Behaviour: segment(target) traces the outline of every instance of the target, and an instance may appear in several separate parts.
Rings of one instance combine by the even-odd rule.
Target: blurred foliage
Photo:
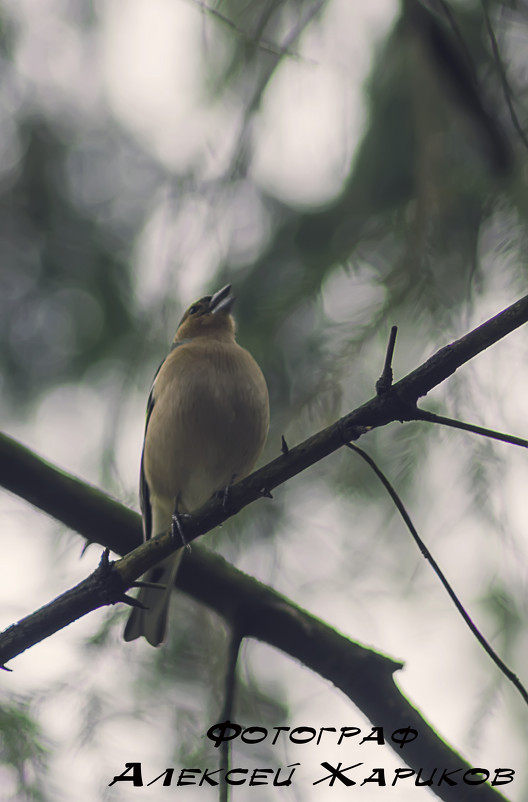
[[[197,167],[172,172],[101,103],[82,104],[83,86],[66,97],[35,87],[18,66],[29,22],[10,11],[2,16],[0,50],[0,352],[1,393],[5,406],[21,419],[52,388],[90,376],[117,381],[117,398],[108,402],[117,423],[127,388],[156,365],[188,299],[181,297],[184,276],[195,269],[186,232],[196,226],[195,252],[209,244],[214,269],[204,274],[213,290],[228,280],[235,284],[240,338],[262,365],[270,388],[273,427],[268,446],[269,458],[279,453],[281,434],[296,442],[373,395],[390,324],[401,326],[394,367],[401,373],[414,367],[432,348],[445,344],[474,299],[506,270],[509,285],[525,285],[526,221],[526,149],[516,132],[480,1],[423,3],[405,0],[386,39],[378,44],[364,89],[366,116],[362,141],[347,164],[340,191],[322,206],[289,205],[252,180],[252,130],[268,88],[284,63],[296,59],[303,34],[317,27],[329,4],[302,0],[230,1],[200,7],[207,25],[202,92],[212,106],[223,103],[241,118],[224,168],[206,179]],[[181,605],[171,644],[138,669],[137,712],[174,705],[175,727],[184,750],[220,706],[227,633],[213,614],[186,600]],[[409,482],[426,455],[426,429],[418,423],[411,431],[394,426],[370,439],[371,450],[381,455],[389,476],[411,493]],[[497,32],[520,125],[526,120],[526,75],[511,31],[527,22],[525,4],[491,0],[485,4]],[[312,470],[311,477],[326,481],[335,492],[375,505],[380,493],[364,467],[348,456]],[[21,781],[27,761],[43,761],[44,752],[26,714],[4,709],[2,760],[17,767]],[[284,689],[259,689],[247,677],[238,690],[237,716],[276,723],[287,715]],[[282,501],[263,511],[257,526],[247,514],[210,540],[228,551],[242,531],[277,532],[287,523],[287,490]],[[167,266],[159,264],[161,290],[148,289],[152,261],[141,261],[141,247],[161,206],[166,217]],[[76,30],[88,51],[96,46],[99,4],[63,3],[67,24]],[[498,591],[487,603],[512,644],[518,626],[515,602]],[[107,699],[87,699],[87,739],[101,714],[113,715]],[[115,627],[108,624],[88,648],[110,648]],[[250,209],[260,235],[240,237]],[[482,463],[467,457],[476,483]],[[224,235],[222,247],[214,245],[217,229]]]
[[[268,240],[253,260],[237,270],[238,316],[244,340],[264,364],[276,403],[317,392],[321,382],[319,367],[325,355],[325,316],[313,306],[326,281],[343,265],[354,275],[366,263],[386,292],[368,324],[357,330],[353,316],[341,327],[351,349],[358,347],[377,331],[383,319],[409,320],[418,310],[431,316],[431,328],[443,326],[482,278],[478,255],[479,237],[494,214],[500,216],[504,225],[525,211],[517,207],[520,173],[510,171],[511,153],[495,161],[481,144],[490,137],[485,116],[472,116],[450,90],[457,80],[473,88],[475,105],[493,107],[502,142],[515,142],[489,45],[484,36],[480,3],[452,8],[459,31],[472,58],[475,73],[487,77],[480,87],[463,77],[464,58],[448,71],[423,32],[426,25],[456,39],[444,20],[414,3],[406,3],[402,16],[379,51],[366,88],[368,119],[363,139],[340,195],[321,209],[297,210],[256,189],[268,220]],[[144,202],[170,179],[137,142],[103,111],[79,125],[73,108],[57,117],[35,106],[16,72],[17,30],[4,28],[0,105],[6,130],[0,192],[0,316],[4,396],[32,400],[51,386],[80,377],[94,362],[108,360],[109,371],[134,352],[144,312],[134,292],[129,267],[136,232],[148,223],[149,204]],[[219,23],[219,33],[232,49],[223,70],[211,77],[221,94],[239,93],[239,104],[270,79],[285,55],[270,53],[263,44],[303,33],[303,19],[314,24],[303,3],[270,2],[261,4],[222,3],[222,16],[246,33],[244,38]],[[249,147],[245,138],[233,164],[218,178],[211,194],[221,198],[239,191],[248,168],[239,154]],[[228,253],[219,279],[230,274]],[[267,331],[266,343],[259,342],[261,331]],[[295,388],[290,366],[296,365]],[[303,336],[291,337],[291,328]]]
[[[45,781],[48,759],[49,747],[40,728],[35,722],[29,702],[23,699],[19,699],[0,705],[0,776],[5,773],[1,781],[3,792],[5,800],[11,799],[23,802],[45,802],[48,798]]]

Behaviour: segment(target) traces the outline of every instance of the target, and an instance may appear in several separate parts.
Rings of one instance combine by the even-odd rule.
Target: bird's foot
[[[190,520],[191,516],[185,513],[179,513],[175,511],[172,516],[171,523],[171,534],[173,541],[181,547],[185,547],[190,550],[190,545],[186,541],[183,531],[182,526],[186,520]]]
[[[222,501],[222,505],[224,512],[227,512],[229,502],[229,498],[230,490],[236,478],[236,474],[233,474],[228,484],[222,489],[216,492],[214,495]]]

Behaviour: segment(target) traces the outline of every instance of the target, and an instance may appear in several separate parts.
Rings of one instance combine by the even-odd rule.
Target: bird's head
[[[175,341],[203,336],[210,336],[218,338],[233,338],[235,331],[235,323],[231,314],[231,310],[235,300],[235,296],[231,294],[231,285],[227,285],[212,296],[206,296],[194,302],[186,311],[181,321],[176,334]]]

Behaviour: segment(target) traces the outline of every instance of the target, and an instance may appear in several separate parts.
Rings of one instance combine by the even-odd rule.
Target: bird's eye
[[[189,315],[193,315],[194,314],[198,311],[199,307],[198,305],[193,305],[189,308],[188,313]]]

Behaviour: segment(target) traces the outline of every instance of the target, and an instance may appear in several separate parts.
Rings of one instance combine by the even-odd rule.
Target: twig
[[[216,19],[231,30],[246,42],[254,44],[263,51],[278,57],[288,56],[297,60],[304,60],[300,54],[273,45],[260,38],[256,40],[254,36],[250,33],[245,31],[234,23],[231,19],[206,3],[202,0],[193,0],[194,3],[205,13]]]
[[[526,148],[528,148],[528,140],[519,120],[513,104],[512,93],[501,56],[496,36],[491,21],[487,6],[485,0],[481,0],[482,7],[487,31],[489,36],[493,55],[497,68],[504,94],[512,122],[521,140]]]
[[[393,378],[392,363],[397,333],[397,326],[392,326],[387,347],[384,367],[381,375],[375,385],[377,396],[380,397],[386,396],[392,386]]]
[[[462,430],[471,432],[482,436],[522,447],[528,448],[528,440],[508,434],[500,432],[440,415],[424,410],[416,408],[414,412],[415,419],[435,423]]]
[[[520,693],[524,701],[528,705],[528,692],[519,679],[502,660],[488,642],[469,616],[435,559],[419,535],[399,496],[385,475],[379,468],[374,461],[363,449],[349,442],[346,446],[361,456],[371,468],[379,479],[391,497],[424,558],[429,562],[465,622],[484,649],[506,677],[510,680]]]
[[[242,635],[237,625],[232,628],[228,654],[228,659],[226,668],[225,687],[225,698],[223,710],[220,717],[220,721],[232,721],[234,717],[233,713],[235,700],[236,678],[236,671]],[[229,802],[229,793],[230,787],[225,778],[229,769],[230,763],[230,741],[226,739],[221,743],[220,758],[220,764],[222,781],[220,784],[220,789],[219,798],[220,802]]]

